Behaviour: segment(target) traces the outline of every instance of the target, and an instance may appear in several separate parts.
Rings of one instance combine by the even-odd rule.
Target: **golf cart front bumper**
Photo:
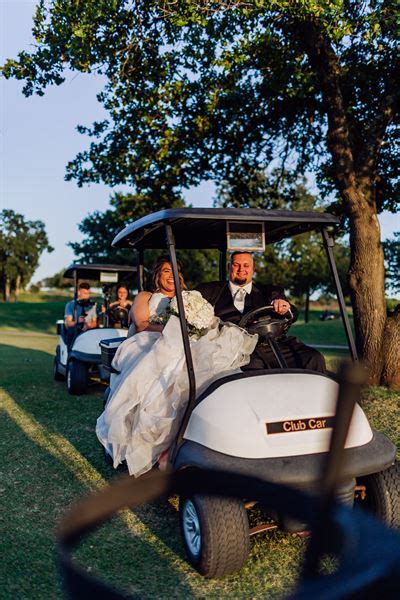
[[[241,458],[220,453],[193,441],[185,440],[178,451],[173,465],[175,469],[191,467],[214,469],[249,475],[275,483],[302,487],[314,484],[319,480],[324,469],[327,453],[321,453],[286,457],[254,459]],[[374,431],[372,440],[365,445],[345,450],[341,475],[341,479],[347,480],[385,470],[395,462],[396,448],[383,433]]]

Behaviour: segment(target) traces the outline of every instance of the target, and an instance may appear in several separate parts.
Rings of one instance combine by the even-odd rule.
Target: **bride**
[[[112,364],[121,373],[116,377],[104,411],[97,420],[96,433],[100,441],[112,458],[115,467],[125,460],[131,475],[138,476],[149,470],[168,450],[176,434],[187,403],[189,385],[179,319],[175,316],[170,316],[165,326],[160,322],[175,294],[174,279],[169,257],[160,257],[153,270],[153,292],[140,292],[135,299],[132,310],[137,333],[119,346]],[[257,341],[257,337],[230,323],[226,323],[221,328],[219,319],[215,317],[206,333],[199,338],[191,338],[190,344],[196,380],[196,391],[199,396],[213,380],[238,370],[242,366],[248,363]],[[179,267],[179,274],[182,290],[187,288]]]

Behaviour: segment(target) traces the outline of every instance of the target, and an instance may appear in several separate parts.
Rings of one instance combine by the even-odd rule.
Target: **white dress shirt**
[[[252,289],[252,282],[250,282],[244,286],[239,286],[229,281],[229,285],[233,300],[233,303],[236,309],[242,314],[244,310],[246,294],[250,294]]]

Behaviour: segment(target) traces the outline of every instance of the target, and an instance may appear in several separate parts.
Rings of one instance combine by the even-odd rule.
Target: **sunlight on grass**
[[[51,432],[44,427],[25,411],[21,409],[18,405],[8,394],[0,391],[1,406],[9,416],[33,442],[39,446],[58,460],[82,483],[92,491],[106,484],[105,480],[79,452],[63,437],[56,433]]]
[[[55,529],[70,503],[87,493],[103,488],[119,475],[104,462],[100,446],[94,432],[95,422],[102,408],[104,387],[95,383],[84,396],[74,397],[67,393],[65,382],[54,382],[52,376],[52,364],[57,338],[43,333],[54,326],[57,311],[42,303],[42,313],[25,313],[25,323],[35,320],[36,330],[20,327],[17,334],[0,331],[0,358],[1,370],[0,409],[2,409],[0,444],[5,458],[0,465],[2,511],[9,526],[5,528],[2,541],[8,561],[3,561],[1,598],[34,598],[38,600],[62,597],[61,585],[55,562]],[[143,505],[120,513],[87,537],[75,554],[78,563],[89,571],[100,573],[110,583],[145,600],[155,598],[281,598],[291,592],[296,582],[306,541],[297,536],[278,532],[262,533],[251,538],[251,549],[248,562],[239,573],[217,580],[204,579],[185,562],[177,512],[177,503],[175,499]],[[399,409],[400,393],[382,388],[369,388],[363,394],[362,405],[373,426],[387,434],[396,443],[399,439]],[[345,353],[323,349],[330,369],[335,368]],[[9,324],[15,325],[19,320],[9,313]],[[0,322],[5,325],[0,309]]]
[[[95,491],[107,485],[107,482],[93,466],[79,453],[69,441],[59,434],[50,431],[44,427],[25,411],[21,409],[15,401],[6,393],[0,390],[0,406],[25,434],[32,441],[55,458],[74,475],[76,479],[91,491]],[[185,567],[186,563],[154,534],[128,509],[123,509],[118,515],[133,534],[142,536],[143,540],[151,546],[153,550],[171,561],[171,568],[180,566]]]

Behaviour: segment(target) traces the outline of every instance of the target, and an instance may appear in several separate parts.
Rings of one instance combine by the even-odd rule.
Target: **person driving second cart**
[[[128,326],[128,318],[129,312],[132,306],[132,303],[129,297],[129,291],[127,285],[121,282],[116,289],[116,300],[112,302],[108,305],[104,304],[101,307],[102,313],[107,313],[109,320],[109,325],[113,327],[120,328],[118,327],[127,328]]]

